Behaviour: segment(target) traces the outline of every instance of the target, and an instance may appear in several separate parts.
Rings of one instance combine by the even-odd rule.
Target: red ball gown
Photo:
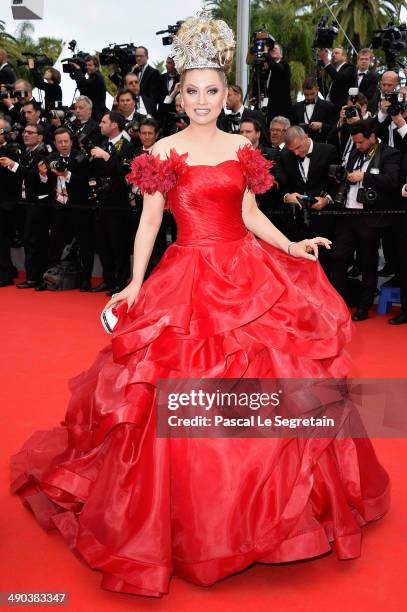
[[[172,574],[202,585],[209,585],[256,562],[286,562],[321,555],[333,547],[341,560],[359,556],[362,526],[386,513],[389,501],[389,480],[368,439],[341,437],[330,439],[229,439],[157,438],[155,431],[155,384],[158,378],[291,378],[346,377],[350,362],[344,347],[352,335],[349,312],[317,263],[292,257],[254,237],[243,225],[241,210],[244,191],[262,192],[272,184],[267,161],[247,146],[238,150],[238,158],[212,166],[187,164],[187,156],[172,151],[167,161],[144,155],[134,160],[131,178],[145,192],[162,191],[177,221],[178,236],[144,284],[131,310],[118,306],[119,320],[110,345],[101,351],[92,367],[71,381],[72,395],[62,427],[35,433],[12,459],[12,490],[19,493],[44,529],[58,528],[72,550],[92,568],[102,572],[104,589],[158,597],[167,592]]]

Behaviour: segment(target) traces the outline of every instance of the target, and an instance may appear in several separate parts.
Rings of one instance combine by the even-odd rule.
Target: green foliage
[[[54,63],[62,50],[62,39],[51,37],[41,37],[35,39],[34,34],[35,30],[33,25],[29,22],[22,22],[18,25],[14,37],[5,31],[4,22],[0,22],[0,46],[6,49],[9,56],[9,60],[15,69],[18,77],[31,80],[29,70],[25,67],[17,67],[17,61],[26,59],[21,53],[30,51],[37,53],[43,53],[49,57]]]
[[[157,69],[160,73],[161,74],[165,72],[165,60],[160,60],[162,61],[157,61],[153,63],[153,67]]]

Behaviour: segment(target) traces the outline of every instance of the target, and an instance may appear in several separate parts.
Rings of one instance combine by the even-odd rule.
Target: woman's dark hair
[[[61,74],[58,70],[53,67],[50,66],[45,68],[44,73],[44,75],[46,71],[50,71],[51,73],[52,83],[58,85],[61,83]]]

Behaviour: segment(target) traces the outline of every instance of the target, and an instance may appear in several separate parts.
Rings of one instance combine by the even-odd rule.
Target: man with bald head
[[[380,84],[381,95],[378,104],[377,120],[378,126],[377,133],[379,138],[387,144],[400,150],[403,154],[407,153],[407,112],[402,110],[398,105],[394,106],[390,100],[386,99],[386,95],[398,93],[399,85],[399,78],[396,72],[392,71],[386,71],[383,75]],[[399,108],[402,112],[396,112]]]
[[[323,65],[324,70],[331,78],[331,83],[327,99],[333,103],[336,108],[338,117],[341,108],[345,105],[348,97],[348,92],[350,87],[357,87],[357,72],[356,67],[352,64],[348,63],[346,51],[341,47],[332,49],[331,60],[329,60],[328,49],[318,49],[318,55]]]
[[[15,73],[13,69],[8,62],[8,56],[6,50],[0,47],[0,85],[13,84],[17,78]]]

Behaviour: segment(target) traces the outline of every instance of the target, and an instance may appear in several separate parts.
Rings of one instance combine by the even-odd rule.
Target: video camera
[[[169,35],[162,38],[162,44],[165,45],[172,45],[173,39],[173,35],[177,34],[177,33],[181,26],[183,22],[182,20],[178,20],[175,25],[168,25],[168,29],[167,30],[157,31],[156,34],[157,35],[168,33]]]
[[[52,66],[54,61],[44,54],[40,54],[33,52],[23,52],[22,55],[26,57],[34,59],[34,68],[42,68],[46,66]],[[17,65],[20,67],[24,66],[28,66],[28,60],[22,61],[24,60],[17,60]]]
[[[401,53],[407,50],[407,27],[405,23],[396,26],[393,22],[389,22],[383,30],[376,30],[372,31],[378,36],[374,36],[372,40],[372,48],[377,49],[382,48],[385,54],[386,62],[389,69],[395,68],[398,62],[398,59]]]
[[[276,41],[274,37],[264,27],[252,33],[252,49],[255,55],[254,65],[262,65],[266,61],[267,55],[266,46],[268,50],[273,49]]]
[[[63,63],[62,69],[64,73],[73,74],[77,69],[71,64],[75,64],[79,65],[81,71],[84,75],[86,71],[85,63],[90,54],[81,51],[74,53],[77,46],[76,40],[72,40],[67,47],[73,52],[73,56],[69,58],[65,58],[60,61]]]
[[[133,43],[124,44],[112,44],[107,47],[103,48],[99,55],[100,65],[105,66],[112,64],[118,65],[123,75],[131,71],[136,62],[136,56],[135,58],[136,48]]]
[[[332,48],[333,46],[335,36],[339,33],[339,25],[336,20],[332,22],[332,25],[328,25],[329,17],[328,15],[324,15],[318,24],[316,29],[312,46],[313,49],[321,49]]]

